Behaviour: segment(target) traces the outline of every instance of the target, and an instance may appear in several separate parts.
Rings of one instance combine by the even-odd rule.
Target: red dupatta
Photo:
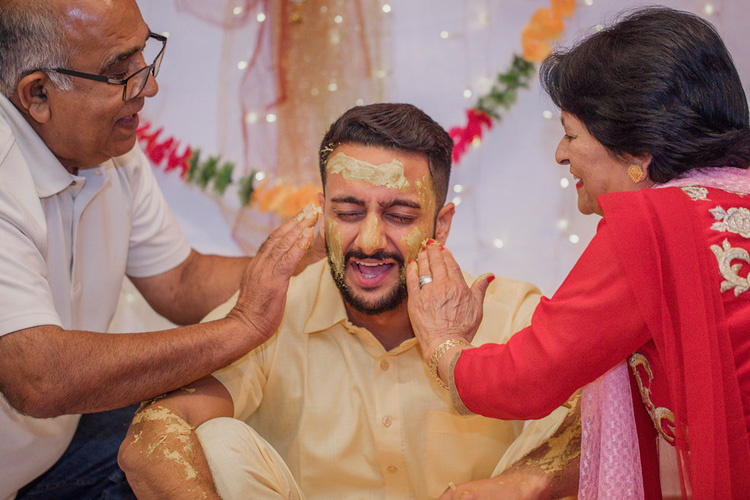
[[[676,441],[683,497],[687,498],[687,483],[692,490],[692,498],[697,500],[746,498],[750,493],[750,451],[731,343],[726,327],[723,306],[716,277],[716,263],[710,251],[704,228],[700,226],[690,199],[680,188],[644,189],[635,192],[606,194],[598,198],[609,228],[609,242],[637,297],[637,305],[647,324],[667,373],[671,393],[675,400]]]

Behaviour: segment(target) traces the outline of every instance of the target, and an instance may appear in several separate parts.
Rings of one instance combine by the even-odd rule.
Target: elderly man
[[[160,193],[146,159],[136,145],[137,118],[145,100],[158,92],[156,77],[167,39],[149,30],[134,0],[0,0],[0,282],[0,499],[18,498],[114,498],[121,489],[125,497],[133,497],[116,462],[116,453],[135,408],[80,418],[79,414],[121,408],[190,383],[241,357],[275,332],[281,318],[288,279],[311,240],[316,214],[291,221],[272,235],[255,260],[202,255],[192,250],[181,234]],[[210,323],[139,335],[110,335],[106,333],[126,274],[156,311],[178,324],[193,324],[240,288],[240,299],[227,317]]]
[[[490,477],[498,464],[502,468],[535,447],[555,430],[567,411],[563,408],[522,430],[524,424],[456,414],[448,392],[423,363],[408,314],[404,264],[417,256],[424,244],[444,244],[449,233],[455,205],[444,204],[449,183],[452,143],[447,133],[423,112],[407,104],[378,104],[352,108],[332,125],[321,146],[320,162],[328,262],[314,264],[290,282],[286,313],[278,331],[266,344],[213,375],[143,406],[136,414],[120,452],[120,462],[139,498],[301,498],[332,499],[437,498],[449,484]],[[477,280],[476,289],[486,289],[484,320],[473,342],[500,342],[529,321],[540,295],[530,284],[484,275]],[[564,447],[538,449],[533,463],[555,464]],[[520,489],[537,485],[521,473],[516,484]],[[233,306],[233,299],[210,315],[220,317]]]

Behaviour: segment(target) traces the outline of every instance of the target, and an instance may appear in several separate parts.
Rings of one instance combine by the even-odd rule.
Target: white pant
[[[249,426],[238,419],[224,417],[209,420],[198,427],[195,432],[201,443],[211,471],[218,492],[224,500],[266,499],[271,500],[287,499],[294,500],[305,500],[305,495],[301,491],[286,464],[274,448]]]

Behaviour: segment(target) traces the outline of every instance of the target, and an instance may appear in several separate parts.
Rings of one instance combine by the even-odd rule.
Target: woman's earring
[[[646,174],[642,166],[635,164],[628,165],[627,174],[631,181],[635,184],[639,183],[646,179]]]

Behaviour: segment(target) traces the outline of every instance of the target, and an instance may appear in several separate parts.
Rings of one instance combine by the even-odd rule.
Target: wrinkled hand
[[[407,268],[408,310],[413,329],[421,345],[424,358],[428,362],[432,351],[444,341],[453,338],[462,338],[468,341],[472,340],[482,320],[484,298],[488,285],[495,277],[490,274],[483,275],[476,279],[471,288],[467,285],[458,265],[450,252],[438,244],[433,242],[420,252],[416,264],[412,262]],[[420,288],[418,276],[431,276],[433,280]]]
[[[314,233],[313,229],[320,213],[307,209],[287,221],[272,233],[263,244],[244,272],[236,305],[227,317],[241,321],[246,327],[256,332],[265,340],[274,334],[280,323],[284,312],[289,281],[299,262],[313,241]]]
[[[315,232],[313,242],[297,265],[294,274],[295,276],[303,271],[308,266],[326,257],[327,256],[325,240],[325,232],[319,227]]]
[[[478,480],[458,485],[448,489],[440,496],[439,500],[528,500],[545,499],[549,497],[548,485],[545,479],[533,474],[525,474],[521,472],[507,471],[501,475],[494,478]]]

